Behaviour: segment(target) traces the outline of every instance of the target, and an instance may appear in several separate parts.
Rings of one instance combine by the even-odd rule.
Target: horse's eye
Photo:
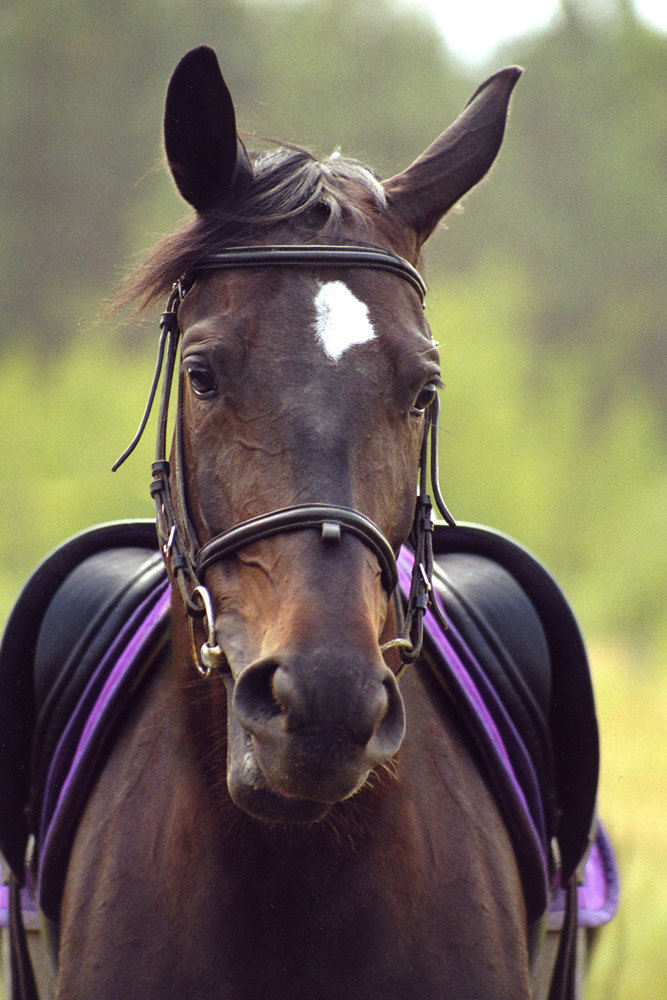
[[[418,394],[412,406],[412,411],[415,413],[423,413],[432,403],[437,393],[438,386],[432,383],[429,383],[422,388]]]
[[[195,394],[201,397],[207,397],[214,393],[216,386],[214,375],[209,369],[201,365],[192,363],[187,368],[187,374]]]

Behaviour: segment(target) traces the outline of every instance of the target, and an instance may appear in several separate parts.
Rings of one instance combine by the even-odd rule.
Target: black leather
[[[417,292],[423,304],[426,292],[426,285],[417,270],[406,260],[396,254],[375,247],[342,245],[318,245],[314,244],[294,245],[231,247],[219,253],[212,254],[198,263],[197,269],[236,269],[242,267],[308,266],[358,266],[385,270],[407,280]]]
[[[443,600],[447,621],[455,625],[487,675],[518,730],[529,752],[542,788],[549,793],[553,786],[553,767],[548,717],[550,704],[551,670],[547,641],[539,618],[530,600],[511,575],[494,561],[477,554],[453,552],[437,560],[433,582]]]
[[[67,541],[44,560],[25,585],[9,618],[0,648],[0,831],[0,849],[17,877],[22,880],[25,849],[30,829],[27,813],[32,778],[31,759],[39,706],[35,696],[33,664],[43,620],[52,599],[74,568],[95,554],[119,546],[149,550],[149,554],[157,549],[157,538],[154,522],[146,520],[106,524],[88,530]],[[49,685],[43,672],[38,688],[41,698],[48,702],[47,692]]]
[[[349,508],[326,504],[312,503],[279,509],[238,524],[213,538],[202,546],[197,555],[195,566],[200,578],[208,566],[259,540],[284,532],[312,529],[322,532],[322,538],[325,542],[328,538],[323,529],[327,525],[338,526],[338,539],[342,529],[357,537],[375,553],[381,568],[383,585],[388,594],[392,594],[397,582],[396,560],[390,544],[375,524],[359,512]]]
[[[566,599],[552,575],[531,553],[509,537],[481,526],[459,523],[454,527],[437,525],[434,534],[434,552],[438,569],[433,578],[445,601],[446,613],[465,638],[503,700],[533,757],[561,852],[564,884],[571,878],[587,848],[595,810],[599,769],[598,730],[588,660],[578,624]]]
[[[159,552],[138,546],[106,549],[87,558],[69,574],[52,599],[41,623],[34,659],[36,717],[31,776],[31,811],[37,820],[53,751],[85,687],[102,658],[122,627],[147,594],[165,577],[164,565]]]

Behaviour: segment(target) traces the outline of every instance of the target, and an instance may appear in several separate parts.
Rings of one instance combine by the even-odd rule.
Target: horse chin
[[[310,824],[318,822],[326,816],[330,807],[329,803],[308,800],[280,791],[269,783],[258,764],[251,735],[243,732],[244,747],[241,755],[233,753],[234,747],[230,744],[227,773],[227,783],[230,796],[235,805],[254,818],[269,823],[298,824]],[[234,742],[239,750],[237,738]]]
[[[358,782],[352,787],[333,791],[330,797],[308,797],[278,786],[277,782],[267,775],[268,768],[263,767],[254,737],[232,715],[228,721],[227,787],[230,797],[236,806],[254,818],[269,823],[292,824],[312,824],[323,820],[334,805],[353,796],[365,781]]]

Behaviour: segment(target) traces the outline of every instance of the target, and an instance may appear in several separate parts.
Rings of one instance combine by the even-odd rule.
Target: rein
[[[304,504],[275,510],[236,525],[201,544],[188,512],[183,472],[181,426],[176,421],[173,468],[167,457],[167,425],[171,392],[180,336],[177,311],[200,271],[254,267],[321,266],[330,265],[379,269],[394,274],[409,283],[424,304],[426,286],[417,271],[405,258],[373,247],[318,245],[237,246],[211,255],[198,262],[192,274],[182,276],[173,287],[160,320],[160,334],[156,366],[143,416],[132,442],[111,469],[115,472],[135,449],[145,429],[162,379],[155,460],[152,464],[151,494],[155,504],[157,529],[165,562],[178,587],[190,619],[204,619],[207,635],[196,660],[197,669],[206,678],[227,663],[216,636],[212,602],[204,581],[206,571],[212,564],[257,541],[284,532],[318,529],[323,545],[337,545],[344,530],[360,539],[378,558],[383,586],[388,596],[394,592],[398,577],[395,553],[385,536],[368,517],[351,508],[322,503]],[[428,473],[438,511],[451,527],[455,523],[443,500],[438,485],[437,445],[438,401],[437,395],[426,411],[419,470],[419,489],[410,539],[415,555],[410,590],[400,635],[381,646],[381,652],[396,648],[401,662],[398,677],[420,654],[423,637],[423,618],[428,606],[439,616],[438,604],[430,601],[432,566],[432,503],[427,491]],[[179,379],[179,405],[182,383]]]

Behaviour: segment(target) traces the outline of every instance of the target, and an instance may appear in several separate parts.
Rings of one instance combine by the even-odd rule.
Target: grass
[[[664,819],[667,802],[667,756],[664,751],[667,728],[667,677],[635,662],[632,649],[620,643],[592,644],[591,656],[601,733],[602,767],[599,801],[600,811],[614,842],[621,875],[621,901],[617,918],[603,930],[590,972],[587,1000],[649,1000],[660,995],[667,982],[667,952],[664,941],[667,930],[667,826]]]

